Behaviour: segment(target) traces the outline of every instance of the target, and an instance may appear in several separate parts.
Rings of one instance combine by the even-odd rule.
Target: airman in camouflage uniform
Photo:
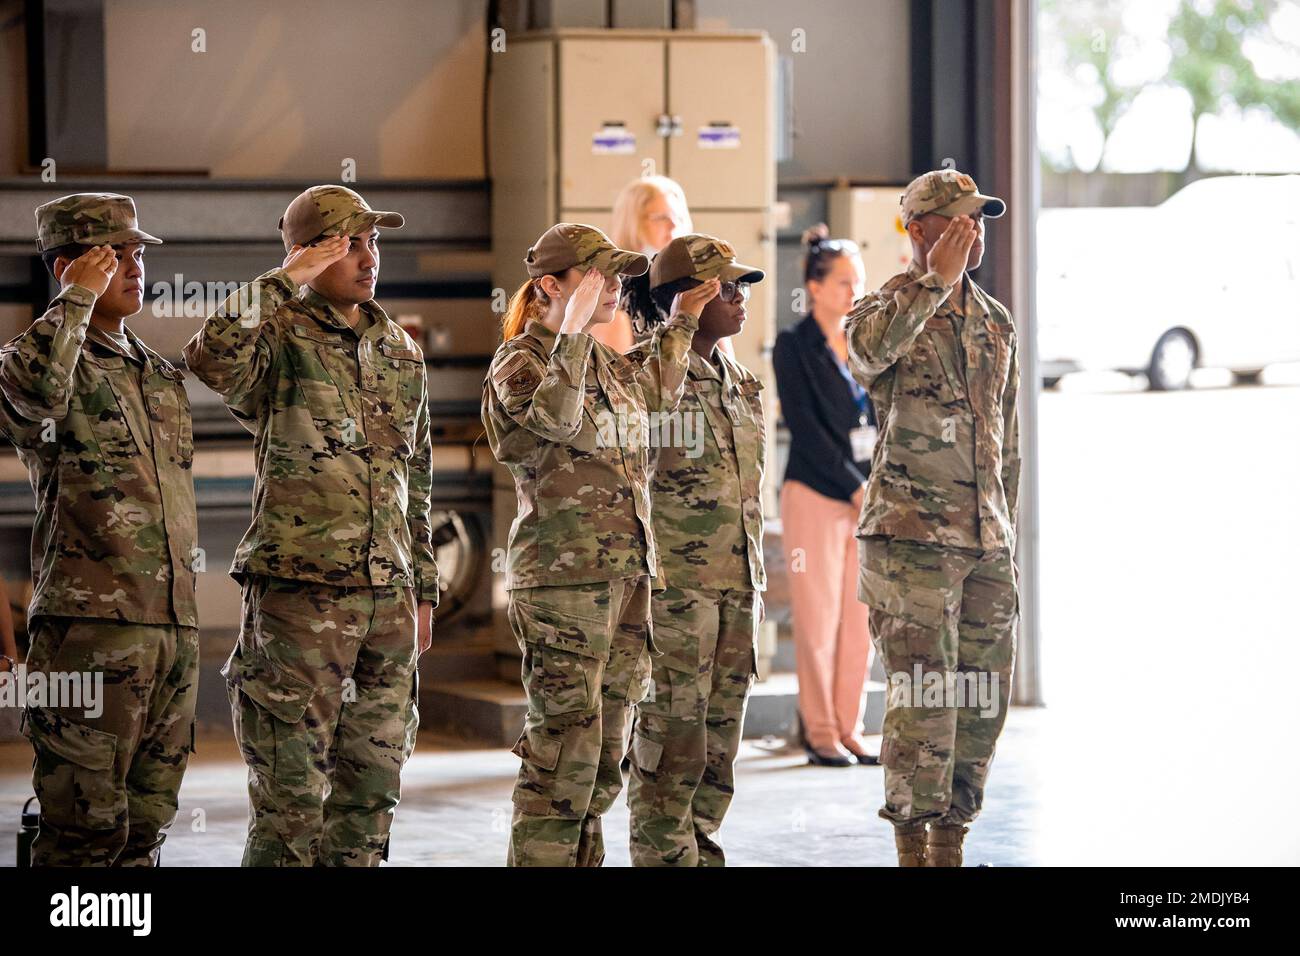
[[[631,747],[632,777],[629,787],[632,864],[639,866],[721,866],[726,860],[716,835],[734,794],[734,764],[741,740],[747,696],[756,672],[756,640],[766,582],[762,549],[763,516],[760,498],[765,455],[765,426],[760,396],[761,382],[716,345],[719,340],[738,333],[743,325],[749,284],[764,279],[763,271],[737,262],[729,244],[710,236],[690,235],[675,239],[655,257],[650,270],[650,306],[640,318],[653,326],[676,292],[711,279],[721,280],[723,290],[703,307],[690,356],[686,391],[676,414],[656,431],[652,443],[652,513],[664,590],[655,592],[652,602],[654,644],[660,653],[653,660],[654,695],[638,705]],[[646,353],[638,344],[627,355],[641,362]]]
[[[526,263],[530,278],[511,304],[525,310],[507,318],[507,338],[498,349],[483,388],[482,415],[490,448],[514,478],[520,507],[509,536],[507,579],[510,624],[523,654],[522,678],[529,705],[524,730],[514,750],[522,762],[515,789],[508,864],[524,866],[600,866],[605,856],[600,820],[621,789],[629,710],[650,689],[650,583],[660,566],[651,519],[648,451],[643,426],[650,411],[671,411],[680,400],[697,316],[683,311],[663,327],[637,364],[594,340],[584,329],[613,317],[620,275],[642,275],[648,264],[644,256],[615,248],[601,231],[565,222],[547,231],[529,251]],[[588,273],[574,288],[577,269]]]
[[[860,523],[860,599],[869,605],[873,638],[890,679],[882,749],[886,796],[881,816],[894,822],[901,865],[960,866],[962,838],[981,808],[985,783],[1009,700],[1018,614],[1014,552],[1019,470],[1017,400],[1019,378],[1016,335],[1009,313],[965,274],[980,264],[984,219],[1003,215],[1003,201],[980,194],[970,176],[942,169],[916,178],[902,197],[902,216],[913,242],[913,265],[856,304],[846,323],[854,376],[868,389],[881,423]],[[947,688],[982,681],[997,694],[990,714],[969,695],[935,700],[922,694],[916,678]]]
[[[74,194],[37,208],[38,249],[63,287],[45,314],[0,350],[0,430],[16,445],[38,503],[32,543],[33,596],[29,610],[28,673],[81,675],[82,684],[103,681],[96,713],[67,700],[26,707],[23,730],[35,749],[34,784],[40,804],[40,826],[31,854],[32,865],[153,866],[177,810],[178,792],[192,746],[199,647],[195,604],[196,512],[192,477],[193,437],[183,374],[119,323],[141,309],[144,283],[142,245],[161,242],[138,228],[133,200],[117,194]]]
[[[432,460],[425,366],[419,346],[372,301],[378,266],[378,226],[400,227],[401,215],[372,210],[358,194],[341,186],[316,186],[296,197],[281,222],[286,262],[236,291],[208,320],[184,350],[187,364],[202,381],[222,396],[238,421],[254,434],[256,468],[252,523],[236,552],[231,572],[243,587],[243,622],[238,643],[226,665],[236,734],[249,769],[250,825],[243,863],[250,866],[331,865],[374,866],[386,857],[391,823],[400,794],[400,770],[413,748],[417,723],[416,661],[428,641],[428,616],[439,596],[429,520]]]

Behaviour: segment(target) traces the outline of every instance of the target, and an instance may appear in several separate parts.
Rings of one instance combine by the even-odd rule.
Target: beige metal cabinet
[[[910,242],[902,225],[899,201],[905,187],[899,186],[842,186],[831,189],[828,194],[828,224],[831,235],[851,239],[860,246],[866,273],[866,288],[874,291],[891,277],[906,270],[911,258]]]
[[[559,30],[509,36],[505,51],[491,55],[489,159],[493,190],[494,284],[510,291],[525,278],[521,259],[529,244],[551,223],[568,220],[606,226],[617,192],[638,176],[659,172],[681,181],[699,229],[713,211],[768,213],[775,197],[775,159],[773,145],[773,46],[764,33],[627,30]],[[767,306],[752,333],[763,343],[771,338],[772,309]]]
[[[775,168],[773,139],[772,56],[771,44],[686,38],[668,40],[667,107],[674,128],[668,140],[667,174],[680,182],[688,198],[705,196],[707,208],[749,208],[769,206],[775,193]]]
[[[665,68],[663,42],[656,39],[611,41],[604,39],[568,40],[557,45],[559,60],[559,200],[562,207],[586,209],[608,208],[620,189],[629,181],[642,174],[644,160],[650,160],[657,169],[665,168],[665,140],[657,131],[657,122],[662,113]]]

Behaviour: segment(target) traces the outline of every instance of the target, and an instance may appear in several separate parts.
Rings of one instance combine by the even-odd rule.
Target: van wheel
[[[1190,335],[1185,331],[1174,329],[1164,333],[1156,344],[1147,373],[1150,389],[1158,391],[1172,391],[1186,388],[1196,364],[1197,357],[1196,346]]]

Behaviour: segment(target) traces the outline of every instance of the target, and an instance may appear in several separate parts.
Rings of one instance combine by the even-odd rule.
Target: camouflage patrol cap
[[[700,234],[691,234],[674,239],[654,258],[650,271],[650,283],[652,290],[682,278],[693,278],[703,281],[717,277],[723,281],[760,282],[766,275],[761,269],[736,262],[735,252],[729,243],[712,236]]]
[[[404,217],[396,212],[373,210],[360,194],[346,187],[334,185],[318,185],[306,189],[292,201],[279,221],[279,225],[286,251],[297,245],[304,245],[322,236],[353,236],[376,226],[398,228],[404,225]]]
[[[1006,212],[1006,205],[1003,200],[980,193],[973,178],[954,169],[944,169],[927,172],[917,177],[909,184],[900,200],[904,226],[923,214],[934,213],[951,217],[970,214],[982,209],[985,218],[998,218]]]
[[[155,238],[139,229],[134,201],[128,196],[110,193],[78,193],[65,196],[39,206],[35,212],[38,234],[37,243],[39,251],[44,252],[67,244],[94,245],[117,245],[132,242],[161,244],[162,240]]]
[[[643,275],[649,267],[649,261],[644,255],[617,248],[604,232],[594,226],[571,223],[559,223],[546,231],[528,251],[524,261],[529,275],[535,277],[561,272],[571,268],[588,269],[594,267],[607,276],[619,274],[633,276]]]

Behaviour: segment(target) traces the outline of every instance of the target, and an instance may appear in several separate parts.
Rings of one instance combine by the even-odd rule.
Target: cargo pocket
[[[236,708],[236,732],[241,748],[250,760],[250,767],[270,774],[277,782],[299,784],[306,782],[310,772],[310,737],[299,727],[315,689],[312,684],[292,674],[264,654],[237,646],[221,672],[230,685],[233,704]]]
[[[1000,403],[1008,382],[1012,354],[1015,346],[1013,325],[988,320],[986,324],[993,347],[993,364],[990,381],[990,398],[995,403]]]
[[[562,747],[562,738],[548,736],[541,726],[526,728],[511,751],[523,762],[512,798],[513,804],[525,813],[536,816],[565,815],[556,812],[554,799],[555,781],[554,773],[558,765]]]
[[[538,692],[544,701],[546,715],[560,715],[575,712],[587,712],[597,708],[600,695],[599,662],[566,649],[563,645],[543,645],[538,648],[537,669]]]
[[[420,720],[419,707],[419,673],[418,662],[412,673],[412,687],[408,703],[408,709],[405,722],[403,753],[402,760],[404,765],[408,761],[413,753],[417,743]]]
[[[42,811],[56,826],[69,825],[80,829],[109,830],[125,826],[127,819],[127,796],[125,786],[117,784],[114,774],[117,736],[73,721],[52,710],[37,706],[27,706],[23,723],[23,732],[35,749]]]
[[[663,745],[638,733],[633,736],[630,757],[637,767],[646,772],[655,772],[658,768],[662,757]]]
[[[562,743],[562,738],[547,736],[540,727],[527,729],[522,733],[512,751],[516,756],[540,769],[553,772],[558,764]]]
[[[859,574],[859,596],[870,607],[922,627],[937,629],[942,626],[948,597],[947,592],[938,589],[916,586],[904,580],[891,579],[867,567],[861,567]]]
[[[539,708],[546,716],[597,710],[600,701],[603,666],[608,657],[609,651],[606,623],[574,617],[559,610],[516,599],[512,604],[518,626],[533,653],[529,692],[538,698],[543,706]]]
[[[910,674],[913,666],[919,662],[925,667],[955,667],[955,634],[944,634],[945,609],[950,597],[947,591],[915,585],[904,579],[891,579],[865,566],[859,572],[859,595],[873,612],[885,616],[874,626],[872,638],[888,672],[904,671]]]
[[[918,748],[916,743],[902,738],[887,738],[882,743],[880,754],[880,761],[883,766],[891,770],[905,772],[915,769],[918,758]]]
[[[663,623],[662,619],[655,624],[655,646],[661,653],[653,659],[653,702],[657,712],[674,718],[687,719],[699,716],[706,705],[711,687],[711,676],[702,666],[699,636]]]
[[[421,354],[417,350],[403,348],[403,342],[385,338],[380,341],[379,347],[381,352],[387,358],[388,369],[380,376],[382,385],[382,397],[392,408],[391,422],[401,439],[402,445],[393,451],[398,458],[409,459],[415,449],[415,436],[419,407],[425,393],[423,382],[425,368]]]

